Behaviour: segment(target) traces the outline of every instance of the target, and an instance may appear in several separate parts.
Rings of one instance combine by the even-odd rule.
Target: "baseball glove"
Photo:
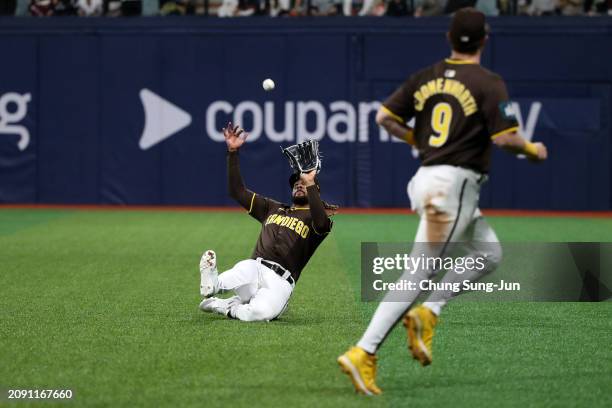
[[[310,140],[305,142],[291,146],[287,148],[281,148],[284,155],[288,158],[290,166],[291,166],[295,173],[307,173],[314,170],[319,173],[321,169],[321,155],[319,151],[319,145],[317,140]]]

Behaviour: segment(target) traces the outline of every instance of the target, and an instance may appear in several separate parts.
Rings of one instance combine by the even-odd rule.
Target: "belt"
[[[473,173],[477,176],[476,182],[479,186],[488,180],[488,175],[487,173],[483,173],[479,170],[463,166],[456,166],[461,168],[462,169],[467,170]]]
[[[277,263],[260,258],[258,258],[258,261],[265,266],[274,272],[289,283],[294,287],[295,285],[295,281],[292,276],[290,272],[279,264]]]

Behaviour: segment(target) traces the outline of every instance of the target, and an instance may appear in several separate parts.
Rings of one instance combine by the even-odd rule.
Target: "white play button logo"
[[[139,145],[142,150],[146,150],[177,133],[177,132],[190,125],[192,120],[191,115],[177,106],[159,96],[148,89],[145,88],[140,91],[140,96],[145,112],[145,126],[140,140]]]

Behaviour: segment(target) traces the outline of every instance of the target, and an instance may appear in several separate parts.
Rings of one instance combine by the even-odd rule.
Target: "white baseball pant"
[[[218,287],[220,291],[232,291],[237,295],[239,302],[231,302],[230,313],[231,317],[245,321],[268,321],[276,318],[281,315],[286,308],[293,289],[291,284],[266,266],[255,260],[249,259],[238,262],[233,268],[222,273],[218,277]],[[219,298],[219,302],[226,301]]]
[[[481,256],[486,259],[485,268],[481,270],[467,270],[461,274],[448,271],[440,282],[450,282],[467,280],[475,281],[494,270],[501,260],[502,254],[501,246],[495,232],[484,219],[478,207],[480,186],[487,177],[466,168],[447,165],[421,166],[408,185],[408,194],[412,207],[418,214],[420,219],[415,242],[432,242],[441,243],[443,248],[452,241],[455,250],[461,250],[465,256]],[[382,300],[373,316],[367,329],[357,345],[370,353],[375,353],[390,332],[410,308],[420,293],[419,291],[406,291],[403,301],[388,301],[389,294]],[[457,292],[445,292],[435,291],[425,303],[434,313],[439,314],[442,308]],[[420,269],[415,274],[405,273],[399,278],[414,281],[431,278],[437,271]],[[418,257],[422,253],[424,246],[414,245],[412,256]],[[437,245],[436,254],[427,254],[431,256],[444,256],[439,251],[440,245]]]

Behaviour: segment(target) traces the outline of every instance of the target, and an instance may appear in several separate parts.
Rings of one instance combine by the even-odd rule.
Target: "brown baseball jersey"
[[[518,123],[503,80],[500,76],[474,63],[457,60],[446,59],[424,69],[409,77],[383,104],[383,109],[395,119],[403,123],[415,117],[414,137],[423,166],[438,165],[452,165],[471,169],[481,173],[488,173],[490,164],[491,140],[504,133],[518,130]]]
[[[317,248],[327,235],[333,224],[329,219],[329,227],[324,231],[317,231],[313,225],[310,208],[292,207],[277,202],[271,199],[259,196],[255,194],[253,200],[253,205],[249,212],[250,215],[262,223],[262,228],[254,250],[252,254],[252,259],[260,258],[278,263],[291,272],[293,279],[297,282],[301,272]]]
[[[310,208],[289,206],[259,195],[245,188],[240,172],[238,152],[229,152],[228,157],[228,188],[231,196],[239,202],[241,206],[247,210],[250,215],[263,225],[252,256],[253,259],[262,258],[279,264],[290,272],[295,282],[299,279],[301,272],[317,248],[331,230],[333,222],[328,216],[316,186],[310,186],[306,189]],[[315,225],[319,226],[318,230]]]

